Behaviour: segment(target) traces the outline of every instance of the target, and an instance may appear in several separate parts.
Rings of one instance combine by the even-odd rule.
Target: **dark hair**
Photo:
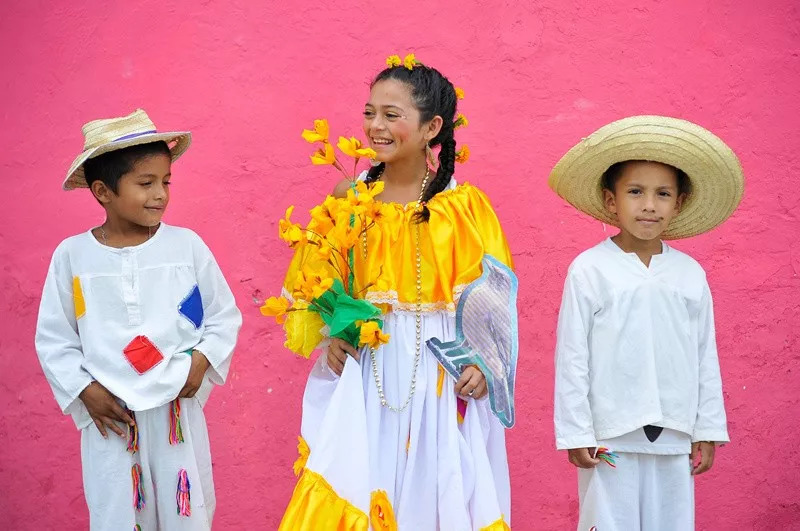
[[[407,84],[411,89],[412,100],[420,113],[420,122],[426,123],[438,115],[443,119],[443,125],[438,134],[428,143],[432,146],[441,146],[439,154],[439,166],[435,176],[426,187],[422,200],[426,202],[447,187],[454,172],[456,153],[456,142],[454,138],[457,98],[453,84],[436,69],[418,64],[410,70],[402,66],[390,67],[379,73],[371,84],[371,87],[381,81],[392,79]],[[369,170],[366,181],[371,182],[377,179],[383,172],[385,164],[381,163]],[[428,221],[430,213],[426,205],[418,215],[417,221]]]
[[[602,188],[615,193],[615,187],[627,164],[631,162],[655,162],[657,161],[634,160],[625,160],[612,165],[602,174]],[[670,168],[675,172],[677,181],[678,195],[684,194],[688,195],[691,191],[691,182],[687,174],[682,170],[674,166],[668,164],[657,162],[657,163]]]
[[[139,160],[155,155],[165,154],[163,155],[172,156],[167,143],[163,141],[141,144],[105,153],[96,157],[88,159],[83,165],[86,182],[90,188],[95,181],[101,181],[115,193],[117,193],[119,180],[125,174],[133,170],[134,166]]]

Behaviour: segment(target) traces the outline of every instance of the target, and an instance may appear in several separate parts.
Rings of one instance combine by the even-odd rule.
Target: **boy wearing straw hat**
[[[578,468],[580,508],[578,530],[694,530],[693,477],[712,467],[716,445],[729,441],[716,346],[711,295],[703,268],[689,256],[667,245],[663,240],[688,237],[708,231],[728,218],[741,200],[744,179],[737,157],[721,140],[707,130],[686,121],[658,116],[635,116],[609,124],[574,146],[557,164],[549,177],[550,188],[578,209],[619,229],[619,233],[579,255],[570,266],[566,279],[557,332],[554,415],[557,449],[568,450],[569,461]]]
[[[171,163],[187,149],[192,138],[189,132],[158,132],[146,113],[139,109],[127,117],[91,121],[84,126],[85,146],[68,171],[63,189],[88,188],[107,213],[103,225],[64,240],[55,250],[45,281],[36,330],[36,348],[42,367],[63,412],[71,415],[80,431],[84,486],[92,530],[210,530],[215,504],[208,436],[202,408],[213,384],[224,384],[242,319],[234,298],[210,250],[194,232],[160,222],[168,203]]]

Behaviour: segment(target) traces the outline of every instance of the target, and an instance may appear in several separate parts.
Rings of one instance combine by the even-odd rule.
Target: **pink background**
[[[122,115],[144,106],[160,128],[192,129],[195,144],[174,168],[173,199],[165,221],[194,228],[214,250],[243,310],[245,323],[228,385],[216,391],[208,408],[218,499],[215,529],[275,528],[292,490],[301,398],[309,363],[283,350],[280,329],[259,315],[256,302],[277,291],[290,254],[276,237],[276,221],[293,201],[301,214],[331,190],[338,176],[329,168],[312,168],[299,131],[317,117],[329,118],[334,134],[360,134],[360,114],[369,82],[388,54],[415,51],[421,61],[438,67],[467,92],[461,107],[471,122],[457,137],[470,145],[473,158],[457,175],[487,190],[511,240],[521,282],[521,351],[518,386],[518,425],[508,433],[515,529],[568,529],[574,526],[577,504],[575,472],[554,446],[551,403],[555,322],[565,270],[574,256],[609,234],[603,226],[572,210],[545,186],[549,169],[576,140],[612,120],[631,114],[658,113],[691,119],[717,132],[740,156],[747,180],[744,202],[731,220],[714,232],[675,244],[705,265],[715,297],[722,373],[733,442],[719,452],[713,471],[697,480],[698,529],[783,529],[800,520],[800,469],[796,453],[800,397],[798,186],[800,12],[793,0],[648,2],[583,0],[528,2],[420,2],[383,12],[348,1],[294,7],[292,2],[205,1],[77,2],[5,1],[0,22],[2,194],[0,214],[0,363],[4,375],[0,383],[0,514],[6,530],[85,529],[88,518],[81,486],[79,435],[69,418],[61,416],[35,357],[33,336],[41,286],[52,250],[61,239],[103,222],[102,211],[86,192],[61,193],[62,176],[82,145],[80,126],[89,119]]]

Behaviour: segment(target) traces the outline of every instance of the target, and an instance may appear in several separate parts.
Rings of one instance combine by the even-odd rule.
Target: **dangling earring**
[[[425,147],[427,159],[433,169],[436,170],[438,169],[438,162],[429,143]]]

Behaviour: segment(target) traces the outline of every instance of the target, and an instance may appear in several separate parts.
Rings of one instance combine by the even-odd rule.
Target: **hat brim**
[[[706,232],[719,225],[732,214],[740,202],[743,194],[744,179],[740,163],[733,151],[720,139],[709,131],[688,121],[663,116],[633,116],[604,126],[569,150],[554,167],[547,181],[551,189],[576,208],[607,224],[618,226],[618,221],[605,209],[602,186],[602,175],[613,164],[629,160],[643,160],[663,163],[679,168],[687,174],[691,183],[691,191],[684,201],[681,211],[672,221],[661,237],[665,239],[685,238]]]
[[[143,135],[121,141],[108,143],[82,152],[72,164],[62,185],[63,190],[71,190],[77,188],[88,188],[84,173],[83,165],[87,160],[109,152],[133,146],[162,141],[166,142],[170,150],[172,162],[176,160],[187,150],[191,143],[191,132],[164,132]]]

